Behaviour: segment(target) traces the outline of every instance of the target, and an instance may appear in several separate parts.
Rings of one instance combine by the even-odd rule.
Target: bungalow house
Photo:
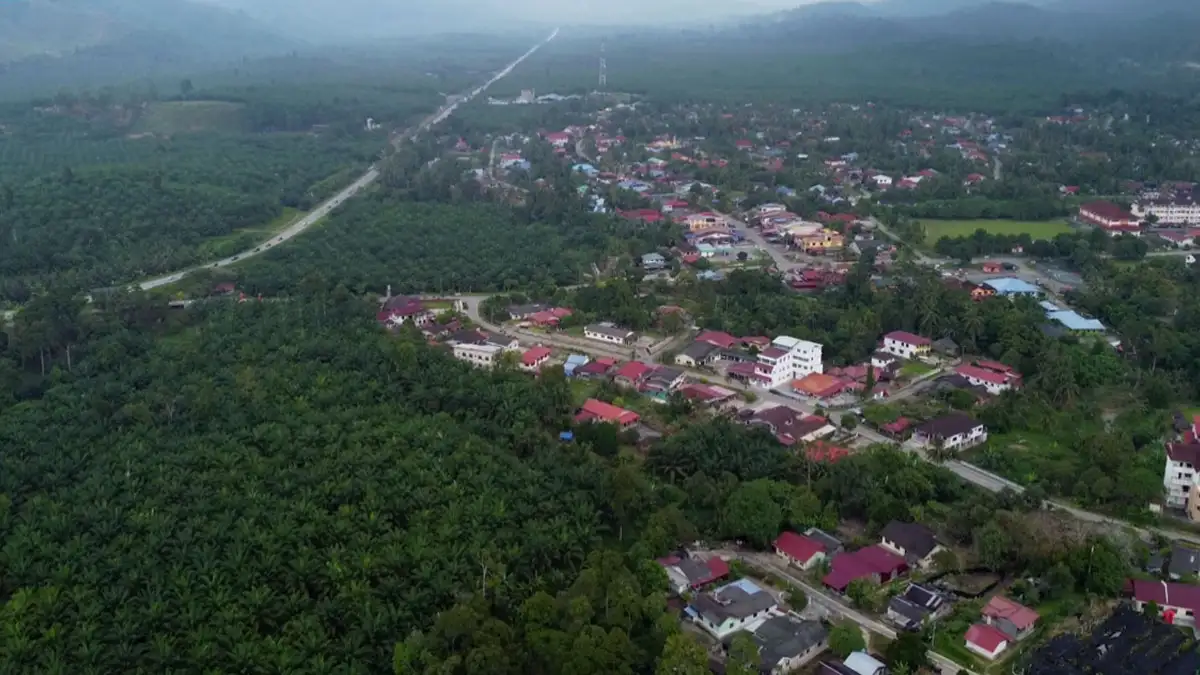
[[[507,308],[510,320],[516,321],[525,320],[529,318],[536,313],[549,310],[549,306],[539,303],[532,303],[534,304],[512,305]]]
[[[908,569],[908,565],[904,558],[882,546],[875,545],[852,552],[844,552],[832,558],[831,571],[823,579],[824,585],[842,594],[851,582],[862,579],[875,584],[887,582],[905,573]]]
[[[844,662],[834,661],[821,662],[817,675],[888,675],[889,671],[886,665],[863,651],[856,651],[847,656]]]
[[[788,531],[781,534],[775,541],[773,545],[777,555],[789,564],[804,570],[810,569],[826,558],[828,554],[824,543],[814,538]]]
[[[751,426],[756,425],[764,426],[784,445],[793,445],[798,442],[807,443],[836,432],[836,428],[831,425],[827,418],[813,415],[807,415],[797,410],[784,406],[774,406],[756,411],[744,410],[740,413],[746,424]]]
[[[521,369],[529,371],[538,371],[545,363],[549,361],[551,354],[551,350],[543,346],[535,346],[524,352],[521,359]]]
[[[478,367],[490,368],[496,365],[500,356],[505,350],[500,345],[472,343],[460,343],[454,345],[452,349],[453,357]]]
[[[555,147],[564,147],[570,143],[572,139],[571,134],[564,132],[551,132],[544,135],[545,140]]]
[[[935,589],[914,583],[909,585],[903,594],[892,598],[889,602],[886,615],[890,621],[904,630],[917,631],[929,620],[939,615],[950,606],[946,597]]]
[[[889,371],[899,368],[901,364],[898,356],[881,350],[874,353],[871,358],[871,365],[877,372]]]
[[[745,630],[752,631],[768,619],[779,614],[779,606],[774,595],[762,589],[747,579],[742,579],[707,593],[698,595],[685,611],[699,627],[722,641],[737,632]]]
[[[564,372],[568,377],[573,376],[574,372],[577,368],[581,367],[588,363],[589,359],[586,355],[573,354],[568,356],[564,364]]]
[[[584,328],[584,336],[589,339],[621,345],[627,345],[633,342],[636,336],[633,331],[619,327],[610,322],[603,322],[589,325]]]
[[[695,368],[709,365],[716,360],[720,349],[717,345],[707,342],[696,341],[675,357],[675,363],[681,366]]]
[[[655,271],[660,270],[666,267],[667,262],[664,256],[656,252],[652,252],[646,254],[641,257],[641,263],[644,270],[649,271]]]
[[[572,315],[572,310],[558,307],[537,312],[528,316],[527,319],[531,324],[540,328],[548,329],[557,328],[563,319]]]
[[[1011,640],[1018,641],[1027,637],[1034,631],[1037,622],[1040,617],[1034,610],[1003,596],[997,595],[990,599],[981,612],[986,624],[999,629]]]
[[[903,331],[893,331],[884,336],[879,350],[906,359],[912,359],[930,353],[932,341],[928,338]]]
[[[387,298],[377,316],[377,320],[388,327],[396,327],[407,323],[419,327],[423,326],[434,321],[436,315],[434,311],[426,307],[425,302],[420,298],[401,296]]]
[[[696,342],[702,342],[714,345],[723,349],[731,349],[739,345],[741,341],[737,338],[727,333],[716,331],[703,331],[695,338]]]
[[[730,571],[728,564],[718,557],[713,557],[707,560],[702,560],[690,557],[685,554],[676,554],[656,560],[667,573],[671,588],[678,596],[690,590],[696,590],[728,576]]]
[[[992,361],[979,361],[972,364],[963,364],[956,368],[955,372],[966,379],[971,385],[983,387],[989,394],[998,395],[1005,391],[1017,388],[1021,385],[1021,376],[1011,367],[1001,363]]]
[[[587,422],[612,423],[623,429],[631,428],[640,420],[640,416],[636,413],[596,399],[588,399],[581,408],[580,412],[575,416],[574,420],[577,424]]]
[[[1132,580],[1127,586],[1132,585],[1132,597],[1138,612],[1143,611],[1148,603],[1153,602],[1158,606],[1164,620],[1168,623],[1192,627],[1196,626],[1196,616],[1200,609],[1200,586],[1172,582],[1158,581]]]
[[[731,400],[738,396],[736,391],[719,386],[700,383],[686,384],[679,388],[680,393],[689,400],[700,405],[718,406]]]
[[[1010,641],[1007,635],[995,627],[984,624],[974,624],[967,631],[965,637],[965,645],[967,649],[989,660],[994,660],[1009,647]]]
[[[639,391],[650,393],[668,394],[683,385],[686,379],[684,373],[678,369],[666,366],[660,366],[653,369],[644,376],[639,387]]]
[[[822,373],[811,373],[792,382],[792,388],[799,395],[819,401],[827,401],[842,393],[846,388],[847,382],[837,377]]]
[[[927,447],[940,443],[944,448],[959,450],[981,444],[987,440],[987,430],[985,425],[963,414],[953,413],[929,421],[916,428],[913,438],[920,444]]]
[[[653,370],[653,366],[639,361],[631,361],[618,369],[613,375],[613,382],[619,386],[631,388],[637,388],[641,383],[646,374]]]
[[[945,550],[938,542],[933,532],[923,525],[892,520],[881,532],[881,546],[904,557],[910,566],[926,569],[932,565],[934,556],[939,552]]]
[[[574,377],[585,380],[606,378],[609,374],[616,366],[616,359],[610,357],[595,359],[582,366],[575,369],[573,373]]]
[[[763,621],[755,630],[752,637],[759,650],[759,672],[773,674],[782,674],[794,671],[813,659],[828,646],[828,631],[821,622],[796,618],[792,616],[774,616]]]

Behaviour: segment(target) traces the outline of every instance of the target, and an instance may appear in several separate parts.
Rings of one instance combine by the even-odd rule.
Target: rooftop
[[[982,611],[982,615],[995,619],[1008,619],[1020,632],[1034,625],[1040,617],[1037,612],[1004,596],[997,595],[992,597]]]
[[[909,523],[893,520],[881,531],[881,537],[896,544],[905,550],[909,556],[918,559],[924,558],[932,552],[938,545],[936,537],[930,529],[917,523]]]
[[[1040,289],[1036,286],[1018,278],[1010,277],[999,277],[985,280],[981,285],[991,288],[997,293],[1002,295],[1025,294],[1040,294]]]
[[[932,344],[931,339],[904,331],[892,331],[884,336],[884,340],[891,340],[916,346],[927,346]]]
[[[926,422],[917,428],[916,432],[932,439],[943,439],[968,433],[982,424],[966,415],[959,413],[953,413]]]

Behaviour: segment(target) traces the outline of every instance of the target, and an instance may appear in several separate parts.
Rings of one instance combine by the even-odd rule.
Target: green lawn
[[[907,377],[919,377],[934,371],[934,367],[920,361],[913,361],[906,363],[900,370],[900,375]]]
[[[1065,220],[1029,221],[977,219],[978,220],[936,220],[922,219],[920,222],[925,231],[925,243],[930,246],[943,237],[969,237],[978,229],[983,229],[990,233],[1014,235],[1027,233],[1034,239],[1050,239],[1061,233],[1071,232],[1071,229]]]
[[[236,132],[245,130],[244,104],[221,101],[171,101],[150,103],[133,129],[135,133],[173,134],[206,131]]]

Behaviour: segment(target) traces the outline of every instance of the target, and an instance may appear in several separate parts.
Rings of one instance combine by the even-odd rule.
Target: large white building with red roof
[[[786,336],[779,336],[767,347],[759,352],[757,362],[749,378],[752,385],[767,389],[774,389],[811,374],[823,372],[822,354],[823,346],[817,343]]]
[[[984,387],[989,394],[997,395],[1020,387],[1022,378],[1015,370],[1005,364],[989,361],[981,361],[960,365],[955,372],[967,380],[971,385]]]
[[[1080,220],[1101,228],[1113,234],[1126,233],[1137,235],[1141,233],[1139,219],[1128,210],[1112,202],[1101,200],[1081,205],[1078,213]]]
[[[903,331],[894,331],[884,335],[879,350],[883,352],[907,359],[911,359],[930,353],[932,341],[928,338]]]

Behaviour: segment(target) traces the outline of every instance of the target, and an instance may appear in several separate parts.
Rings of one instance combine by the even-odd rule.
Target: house
[[[961,350],[958,344],[950,338],[943,338],[933,342],[932,347],[934,352],[944,357],[955,358],[961,354]]]
[[[639,391],[650,393],[655,392],[663,394],[668,394],[683,385],[685,381],[685,374],[678,369],[665,366],[660,366],[648,372],[643,378],[639,387]]]
[[[475,366],[489,368],[494,366],[505,349],[501,346],[492,344],[458,343],[453,346],[452,351],[454,357]]]
[[[631,361],[618,369],[613,375],[614,383],[620,386],[632,388],[638,388],[646,374],[653,370],[653,366],[639,361]]]
[[[777,555],[788,563],[804,570],[810,569],[826,558],[828,553],[824,543],[813,538],[788,531],[781,534],[775,541],[773,545]]]
[[[394,296],[386,300],[377,316],[379,322],[389,327],[396,327],[406,323],[419,327],[423,326],[434,321],[436,317],[435,312],[426,306],[425,301],[419,298],[403,296]]]
[[[849,456],[851,452],[849,449],[828,443],[823,440],[817,440],[808,444],[804,451],[805,456],[810,462],[823,463],[835,463]],[[835,431],[831,429],[829,432],[831,434]]]
[[[974,624],[967,631],[965,637],[965,645],[967,649],[989,660],[994,660],[1009,647],[1009,638],[1003,632],[996,628],[985,624]]]
[[[828,632],[822,622],[802,619],[788,615],[770,617],[761,623],[755,630],[752,637],[759,649],[760,661],[760,672],[774,674],[788,673],[799,668],[813,659],[828,646]]]
[[[1006,635],[1009,640],[1018,641],[1027,637],[1033,632],[1037,622],[1040,617],[1035,611],[1004,596],[996,595],[991,598],[981,611],[985,624],[997,628]]]
[[[815,399],[819,401],[824,401],[834,398],[846,389],[847,383],[841,379],[824,373],[812,373],[792,382],[792,388],[796,393],[811,399]]]
[[[722,641],[741,630],[753,631],[768,619],[778,615],[779,608],[778,603],[772,594],[760,588],[748,579],[742,579],[707,593],[698,594],[685,611],[699,627]]]
[[[572,374],[573,376],[584,380],[605,378],[616,366],[616,359],[610,358],[600,358],[589,361],[586,365],[575,368]]]
[[[544,135],[545,140],[555,147],[557,148],[564,147],[570,143],[572,139],[571,134],[564,132],[552,132]]]
[[[903,331],[893,331],[884,336],[879,350],[906,359],[912,359],[930,353],[932,341],[928,338]]]
[[[592,422],[611,423],[623,429],[631,427],[640,420],[640,416],[633,412],[596,399],[588,399],[574,419],[576,423]]]
[[[527,319],[531,324],[540,328],[549,329],[558,328],[562,320],[572,315],[571,309],[556,307],[547,310],[536,312],[528,316]]]
[[[649,224],[661,222],[664,218],[663,214],[656,210],[652,209],[635,209],[633,210],[618,210],[618,215],[626,220],[637,221]]]
[[[1200,550],[1176,543],[1171,547],[1170,560],[1167,566],[1167,572],[1170,580],[1177,581],[1185,577],[1200,576]]]
[[[507,308],[510,320],[517,321],[529,319],[534,314],[551,309],[547,305],[539,303],[532,304],[512,305]]]
[[[889,176],[881,174],[877,174],[871,177],[871,179],[878,188],[885,189],[890,188],[893,184],[893,179]]]
[[[997,262],[984,262],[982,266],[982,271],[986,273],[994,274],[1003,272],[1003,268],[1001,264]]]
[[[551,349],[543,346],[536,346],[531,348],[522,354],[521,368],[530,371],[538,371],[545,363],[549,361],[551,354]]]
[[[877,372],[888,371],[900,367],[900,359],[893,354],[882,351],[877,351],[872,355],[870,364]]]
[[[939,552],[945,550],[938,542],[936,537],[930,529],[917,523],[909,523],[893,520],[881,532],[881,540],[880,545],[904,557],[910,565],[924,569],[932,565],[934,556]]]
[[[1068,331],[1078,334],[1104,332],[1108,329],[1101,321],[1093,318],[1087,318],[1072,310],[1057,310],[1055,311],[1048,311],[1046,315],[1048,320],[1058,323]]]
[[[679,388],[679,392],[689,400],[701,405],[718,406],[733,399],[737,396],[737,391],[718,386],[700,383],[689,383]]]
[[[982,361],[971,364],[964,364],[957,367],[954,372],[966,379],[971,385],[983,387],[990,395],[998,395],[1006,391],[1021,387],[1021,376],[1015,372],[1012,368],[1000,363]]]
[[[589,325],[584,328],[584,336],[589,339],[621,345],[627,345],[633,342],[636,336],[633,331],[619,327],[610,322],[603,322]]]
[[[837,430],[827,418],[813,415],[807,415],[797,410],[782,405],[761,409],[757,411],[743,410],[739,414],[745,423],[750,426],[765,426],[783,445],[793,445],[798,442],[808,443],[833,433]]]
[[[708,342],[695,341],[675,357],[675,363],[681,366],[695,368],[709,365],[715,361],[720,350],[718,346]]]
[[[1135,579],[1128,583],[1126,587],[1131,586],[1133,601],[1138,611],[1142,612],[1148,603],[1153,602],[1157,605],[1167,623],[1192,627],[1196,626],[1196,616],[1200,608],[1200,586],[1164,581],[1148,581]]]
[[[731,349],[740,344],[742,342],[730,334],[718,331],[704,331],[695,338],[696,342],[702,342],[714,345],[723,349]]]
[[[830,572],[823,579],[824,585],[842,594],[852,581],[861,580],[876,584],[887,582],[906,572],[910,568],[903,557],[879,545],[874,545],[851,552],[844,552],[833,557]]]
[[[1100,200],[1081,205],[1078,214],[1080,220],[1101,228],[1111,233],[1121,233],[1140,234],[1140,220],[1126,209],[1111,202]]]
[[[914,435],[914,440],[926,447],[938,444],[947,449],[959,450],[981,444],[987,440],[987,430],[985,425],[961,413],[953,413],[929,421],[916,428]]]
[[[936,590],[922,585],[913,583],[909,585],[903,594],[893,597],[889,602],[886,615],[889,620],[904,630],[917,631],[930,619],[939,615],[944,608],[948,608],[949,604],[946,597]]]
[[[844,548],[840,540],[828,533],[818,528],[810,528],[804,532],[804,536],[817,541],[822,544],[828,556],[832,556],[842,552]]]
[[[564,373],[568,376],[573,376],[575,370],[585,365],[590,359],[584,355],[569,355],[564,364]]]
[[[667,263],[666,259],[661,254],[654,252],[645,254],[641,258],[641,263],[644,270],[651,271],[661,270],[666,267]]]
[[[991,290],[994,294],[1002,296],[1026,295],[1035,296],[1041,295],[1041,290],[1036,286],[1018,278],[1008,277],[1000,277],[986,280],[980,285]]]
[[[722,217],[716,214],[709,212],[688,215],[684,221],[688,230],[693,233],[715,228],[722,226],[724,222]]]
[[[678,596],[690,590],[696,590],[715,582],[729,575],[730,569],[726,562],[715,556],[706,560],[702,560],[690,557],[685,554],[678,554],[656,560],[666,571],[672,589]]]

